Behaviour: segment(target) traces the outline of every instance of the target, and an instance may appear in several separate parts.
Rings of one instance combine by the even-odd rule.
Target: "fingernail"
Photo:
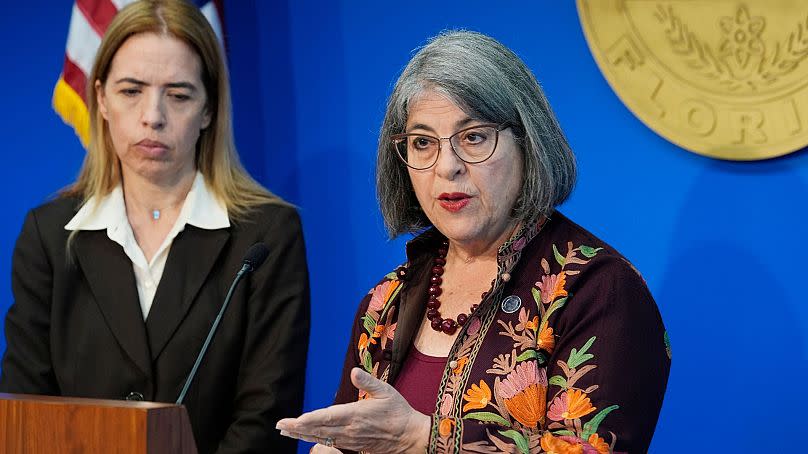
[[[287,431],[283,430],[281,430],[280,433],[283,436],[289,437],[289,433]]]

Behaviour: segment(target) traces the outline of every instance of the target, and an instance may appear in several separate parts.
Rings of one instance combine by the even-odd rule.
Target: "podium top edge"
[[[80,405],[143,409],[178,408],[183,406],[172,403],[168,403],[137,401],[116,400],[73,397],[38,395],[0,393],[0,401],[28,401],[33,403],[61,405]]]

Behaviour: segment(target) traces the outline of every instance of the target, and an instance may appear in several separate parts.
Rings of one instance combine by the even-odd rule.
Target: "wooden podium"
[[[196,447],[187,413],[184,407],[173,404],[11,394],[0,394],[0,453],[18,454],[40,453],[47,454],[74,453],[163,454],[197,454]]]

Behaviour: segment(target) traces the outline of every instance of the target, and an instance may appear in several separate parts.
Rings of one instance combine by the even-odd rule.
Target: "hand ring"
[[[330,447],[334,447],[334,440],[332,437],[326,437],[323,443],[326,447],[332,448]]]

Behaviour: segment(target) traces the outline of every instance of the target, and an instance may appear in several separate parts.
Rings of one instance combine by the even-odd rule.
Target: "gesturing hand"
[[[320,444],[315,444],[308,453],[313,454],[342,454],[342,451],[335,448],[327,447]]]
[[[414,410],[393,387],[375,378],[359,368],[354,368],[351,372],[351,382],[360,390],[367,392],[368,398],[352,403],[336,405],[306,413],[297,418],[288,418],[279,421],[276,426],[283,435],[307,441],[358,451],[368,451],[376,454],[410,452],[424,453],[427,445],[430,423],[429,417]]]

